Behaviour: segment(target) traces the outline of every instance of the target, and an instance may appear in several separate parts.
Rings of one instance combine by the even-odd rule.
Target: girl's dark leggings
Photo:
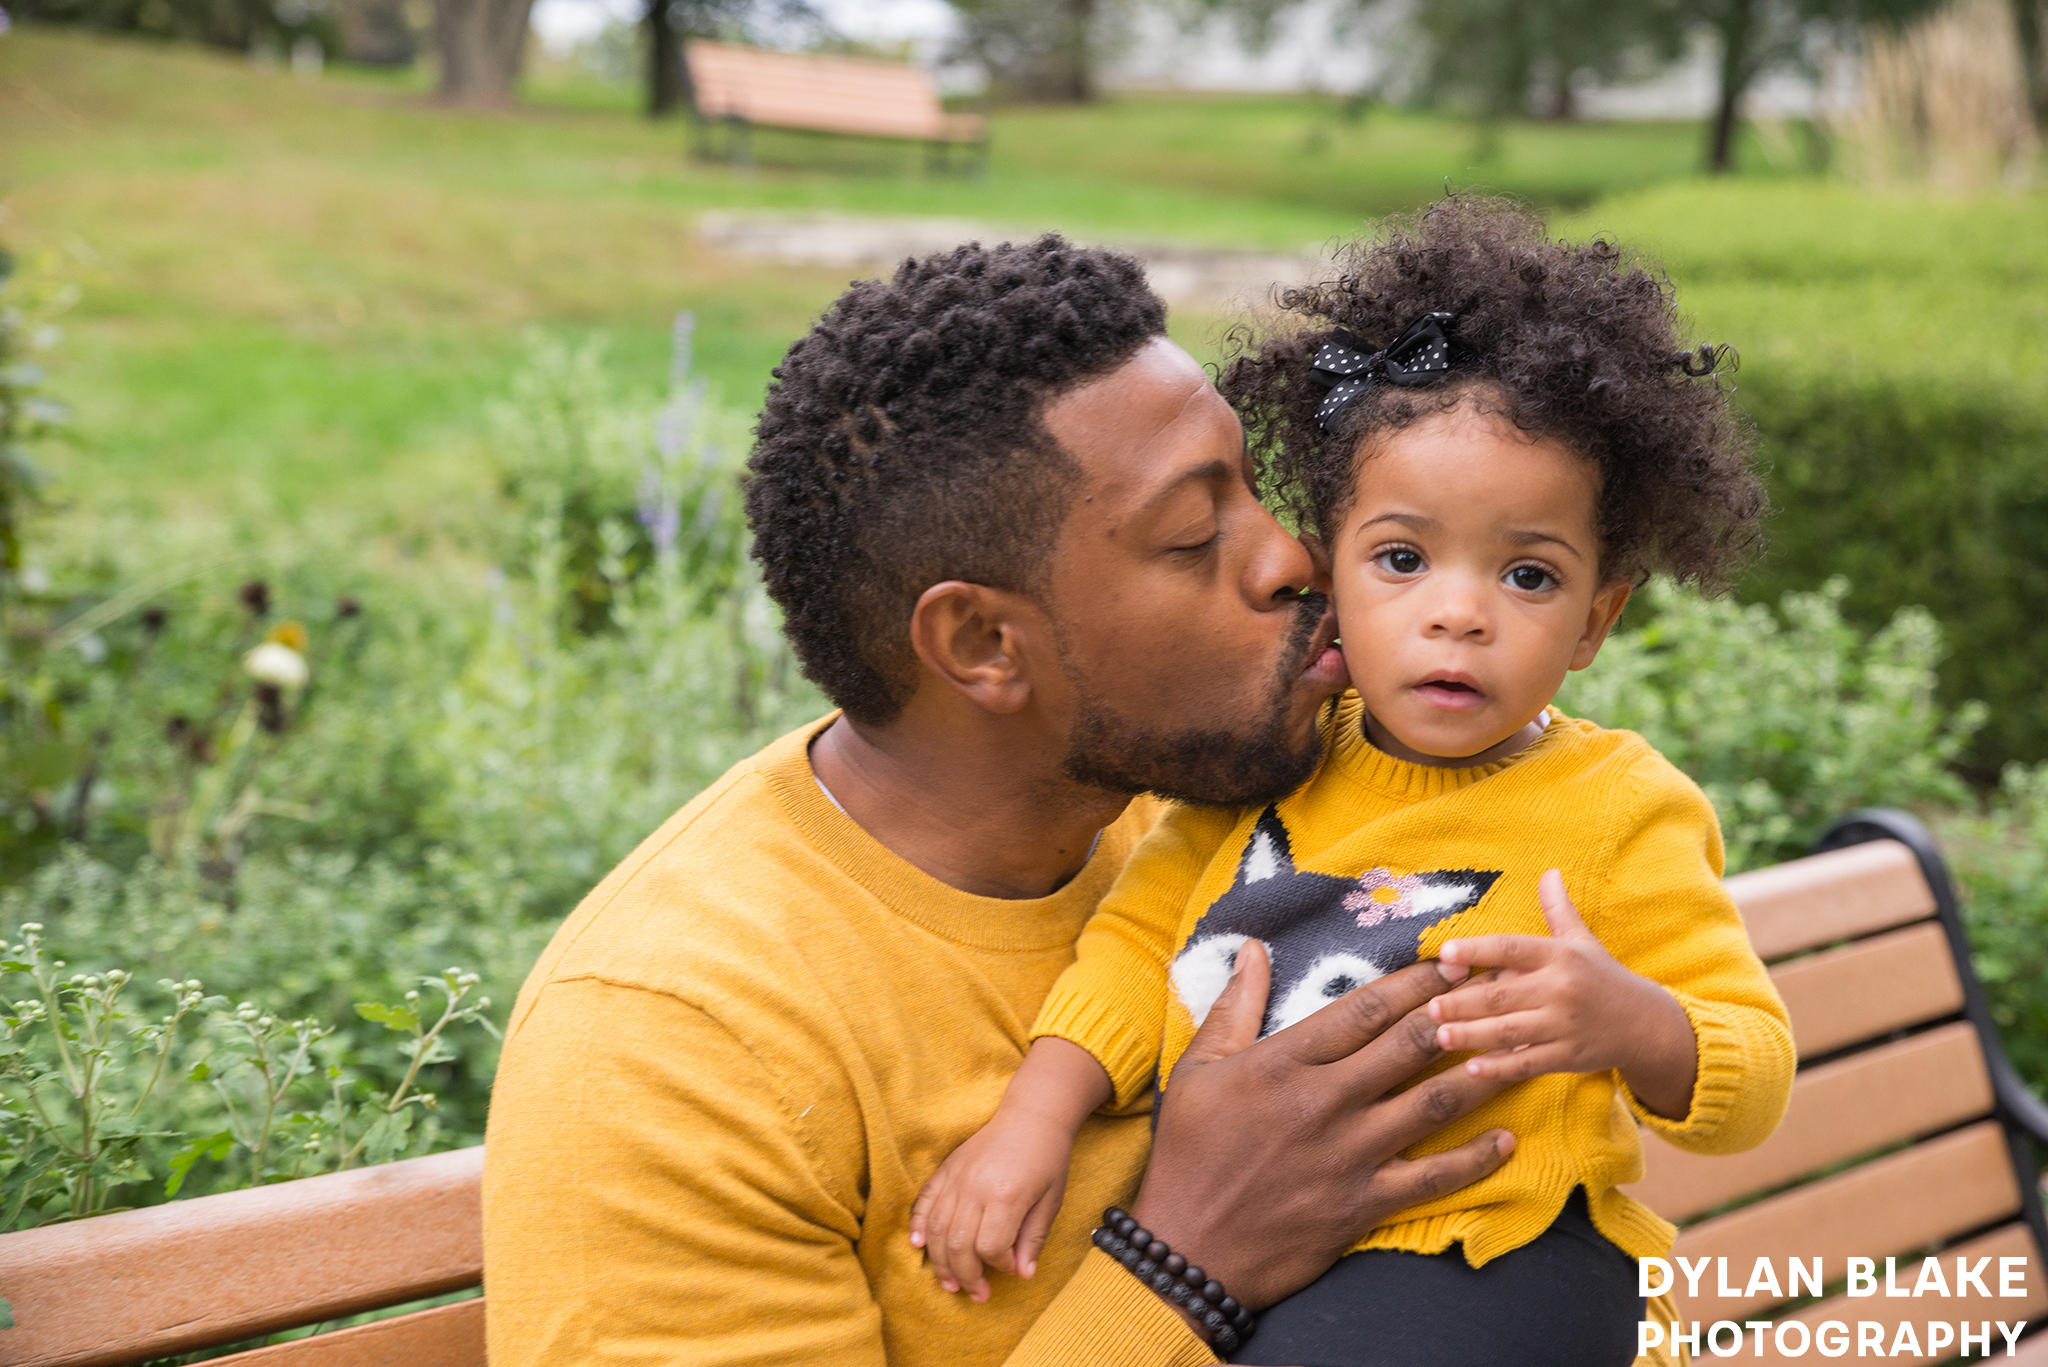
[[[1474,1270],[1456,1245],[1436,1256],[1374,1249],[1346,1255],[1313,1284],[1264,1312],[1251,1339],[1231,1362],[1300,1367],[1625,1367],[1636,1357],[1636,1326],[1644,1311],[1635,1261],[1601,1236],[1591,1222],[1583,1189],[1576,1188],[1554,1223],[1535,1240]]]

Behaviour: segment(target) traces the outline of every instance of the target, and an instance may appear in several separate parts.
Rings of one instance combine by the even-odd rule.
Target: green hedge
[[[2048,193],[1996,194],[1970,199],[1866,191],[1841,182],[1737,182],[1667,186],[1608,202],[1554,226],[1572,238],[1602,232],[1665,263],[1701,336],[1740,350],[1735,402],[1757,422],[1776,508],[1767,558],[1742,593],[1762,603],[1843,575],[1847,619],[1871,631],[1911,604],[1934,612],[1950,650],[1940,674],[1944,702],[1982,699],[1991,711],[1963,763],[1978,781],[1994,781],[2004,761],[2048,759],[2048,718],[2039,681],[2048,673],[2048,498]]]
[[[1845,616],[1874,629],[1904,605],[1923,605],[1941,621],[1951,651],[1941,667],[1942,695],[1950,705],[1977,698],[1989,704],[1989,717],[1965,759],[1981,777],[1993,777],[2005,761],[2048,758],[2048,710],[2042,696],[2048,674],[2048,387],[1966,386],[1945,378],[1858,376],[1775,368],[1746,378],[1738,398],[1763,435],[1776,511],[1766,560],[1744,585],[1744,597],[1765,602],[1835,575],[1846,578]]]

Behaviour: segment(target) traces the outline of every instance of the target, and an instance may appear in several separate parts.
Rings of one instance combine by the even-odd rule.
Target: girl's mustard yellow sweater
[[[1505,761],[1460,770],[1395,760],[1363,739],[1359,699],[1348,693],[1324,718],[1327,762],[1303,788],[1264,812],[1174,808],[1140,846],[1078,941],[1077,957],[1048,994],[1032,1033],[1068,1038],[1101,1060],[1123,1105],[1169,1072],[1228,976],[1235,948],[1251,935],[1267,943],[1275,968],[1266,1031],[1283,1028],[1362,981],[1426,957],[1453,936],[1547,933],[1535,892],[1540,875],[1557,867],[1588,926],[1623,965],[1671,990],[1693,1023],[1699,1066],[1689,1114],[1677,1121],[1646,1111],[1614,1072],[1548,1075],[1522,1083],[1411,1149],[1410,1156],[1450,1149],[1495,1126],[1515,1132],[1520,1145],[1504,1167],[1479,1183],[1402,1212],[1363,1236],[1356,1247],[1437,1253],[1457,1241],[1473,1267],[1531,1241],[1552,1223],[1574,1186],[1584,1186],[1596,1227],[1623,1251],[1637,1257],[1668,1253],[1675,1228],[1616,1188],[1642,1176],[1638,1119],[1682,1149],[1734,1153],[1762,1142],[1782,1118],[1796,1064],[1786,1013],[1720,883],[1724,851],[1713,811],[1699,789],[1639,737],[1555,714],[1540,739]]]

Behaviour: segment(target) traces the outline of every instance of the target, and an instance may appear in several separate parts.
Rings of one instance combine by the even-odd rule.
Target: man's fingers
[[[1436,1040],[1440,1047],[1449,1052],[1481,1052],[1512,1049],[1547,1042],[1556,1032],[1541,1011],[1527,1010],[1472,1020],[1439,1024],[1436,1031]],[[1545,1034],[1547,1025],[1551,1031],[1550,1037]]]
[[[1384,1097],[1380,1104],[1361,1111],[1359,1123],[1369,1126],[1374,1133],[1370,1146],[1381,1151],[1399,1151],[1467,1115],[1506,1088],[1507,1082],[1470,1073],[1462,1068],[1452,1068],[1421,1081],[1404,1092]]]
[[[1393,1191],[1399,1193],[1401,1206],[1417,1205],[1461,1188],[1499,1168],[1512,1153],[1517,1141],[1512,1132],[1492,1129],[1454,1150],[1413,1160],[1394,1160],[1380,1168],[1380,1179]]]
[[[1304,1063],[1327,1064],[1355,1055],[1389,1032],[1389,1028],[1433,997],[1449,990],[1454,984],[1435,962],[1419,963],[1356,988],[1273,1038],[1285,1041],[1292,1056]],[[1416,1059],[1417,1064],[1431,1055],[1425,1054]],[[1407,1077],[1413,1067],[1398,1076]]]
[[[1034,1276],[1040,1254],[1047,1240],[1052,1223],[1060,1207],[1063,1191],[1056,1188],[1045,1193],[1026,1215],[1019,1229],[1013,1260],[1014,1269],[1018,1275],[1028,1279]]]
[[[1538,899],[1552,936],[1558,938],[1567,938],[1591,934],[1568,894],[1560,870],[1552,869],[1545,872],[1539,880]]]
[[[1555,941],[1545,936],[1494,935],[1456,939],[1445,942],[1439,953],[1446,963],[1478,968],[1508,968],[1532,970],[1545,965],[1556,951]]]
[[[1182,1057],[1179,1066],[1207,1063],[1235,1054],[1257,1040],[1266,1007],[1270,981],[1270,961],[1264,943],[1248,937],[1236,952],[1232,977],[1211,1008]]]

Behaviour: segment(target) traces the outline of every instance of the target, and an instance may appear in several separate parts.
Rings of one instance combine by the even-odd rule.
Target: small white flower
[[[305,686],[311,674],[305,657],[291,647],[278,642],[263,642],[250,651],[244,658],[245,671],[259,681],[282,688],[296,688]]]

